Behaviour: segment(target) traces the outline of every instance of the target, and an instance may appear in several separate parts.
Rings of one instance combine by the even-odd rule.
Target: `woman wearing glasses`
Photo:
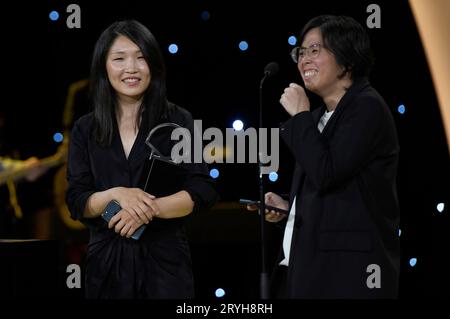
[[[179,181],[179,190],[165,196],[154,196],[141,190],[146,175],[144,167],[151,151],[145,142],[150,130],[160,123],[170,122],[186,128],[193,134],[193,120],[189,112],[167,101],[166,95],[165,70],[162,54],[154,37],[146,27],[133,19],[114,23],[105,30],[97,41],[94,51],[90,79],[92,100],[94,111],[80,118],[74,125],[70,140],[67,175],[69,184],[66,197],[72,218],[80,220],[89,227],[90,233],[85,272],[85,293],[87,298],[191,298],[194,294],[192,269],[189,248],[183,226],[184,218],[193,211],[212,205],[217,196],[204,163],[182,164],[186,170],[185,179]],[[118,211],[108,223],[100,217],[108,203],[117,203]],[[155,146],[166,151],[170,142],[170,135],[151,141]],[[147,227],[138,241],[130,238],[143,223]],[[152,180],[152,185],[164,184],[163,180]]]
[[[399,211],[396,190],[396,177],[399,148],[393,117],[384,100],[370,84],[367,78],[372,62],[369,38],[362,26],[352,18],[341,16],[319,16],[309,21],[301,32],[301,47],[293,49],[292,55],[303,80],[305,88],[322,98],[323,104],[312,112],[309,100],[302,86],[292,83],[284,91],[279,102],[292,117],[281,127],[281,136],[291,151],[296,161],[289,202],[274,193],[266,193],[266,204],[290,210],[287,218],[273,211],[268,212],[266,219],[272,222],[286,222],[283,242],[273,281],[277,296],[283,298],[396,298],[398,289],[399,265],[399,241],[398,237]]]

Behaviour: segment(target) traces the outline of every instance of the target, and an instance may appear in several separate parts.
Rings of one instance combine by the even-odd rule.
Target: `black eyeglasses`
[[[295,63],[299,63],[306,55],[310,58],[315,58],[320,54],[321,48],[324,46],[320,45],[322,44],[316,43],[307,48],[303,47],[294,47],[290,54],[292,58]]]

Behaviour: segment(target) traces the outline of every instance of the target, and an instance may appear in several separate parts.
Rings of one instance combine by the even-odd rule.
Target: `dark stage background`
[[[52,139],[55,132],[64,132],[63,116],[69,85],[88,76],[91,55],[94,44],[103,29],[116,20],[135,18],[150,28],[161,45],[167,66],[167,83],[169,99],[191,111],[195,119],[203,119],[203,127],[230,128],[234,119],[241,119],[247,127],[258,127],[258,86],[267,62],[276,61],[280,66],[280,73],[266,82],[264,94],[264,127],[276,127],[288,117],[278,101],[283,89],[291,82],[302,83],[299,74],[289,55],[292,46],[287,41],[291,35],[297,36],[300,29],[311,17],[321,14],[349,14],[364,25],[369,14],[365,10],[372,1],[275,1],[270,3],[243,1],[68,1],[59,0],[9,4],[7,11],[10,19],[3,21],[3,101],[0,107],[4,117],[2,154],[25,158],[31,156],[46,157],[55,153],[60,145]],[[448,296],[449,277],[444,258],[448,253],[450,174],[449,155],[438,105],[421,43],[408,2],[397,1],[374,1],[381,7],[381,29],[368,29],[376,59],[371,82],[390,105],[397,127],[401,149],[398,182],[401,216],[402,268],[400,290],[400,298],[433,297]],[[257,164],[219,164],[210,166],[221,172],[216,182],[222,200],[213,210],[189,217],[188,225],[196,280],[197,297],[213,300],[216,288],[224,288],[226,298],[258,298],[260,262],[258,217],[245,211],[236,201],[240,198],[256,198],[258,194]],[[58,275],[57,283],[41,290],[51,295],[83,297],[83,288],[69,290],[65,285],[65,266],[70,263],[82,263],[87,237],[86,231],[67,228],[56,212],[52,213],[50,238],[56,240],[56,245],[42,245],[42,255],[36,247],[20,251],[29,264],[46,261],[42,256],[59,256],[59,263],[49,257],[49,267],[54,267]],[[58,170],[54,168],[38,182],[18,185],[19,198],[24,209],[25,219],[14,223],[18,238],[31,238],[32,216],[40,207],[53,206],[54,177]],[[293,159],[281,144],[281,165],[277,182],[267,182],[266,189],[286,193],[291,182]],[[66,25],[66,6],[75,2],[81,7],[81,29],[69,29]],[[281,235],[275,226],[268,225],[269,270],[273,265]],[[81,90],[75,101],[75,118],[89,110]],[[13,296],[32,294],[22,279],[9,284],[16,285]],[[243,40],[248,42],[248,50],[240,51],[237,44]],[[60,13],[56,22],[48,18],[53,9]],[[169,53],[168,46],[174,43],[179,46],[176,54]],[[437,209],[438,202],[447,205],[441,214]],[[399,105],[405,105],[404,115],[398,112]],[[412,257],[418,259],[414,267],[409,264]]]

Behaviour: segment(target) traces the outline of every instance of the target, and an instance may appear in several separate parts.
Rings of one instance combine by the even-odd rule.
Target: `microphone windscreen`
[[[267,64],[264,69],[264,73],[268,76],[270,76],[274,75],[279,71],[279,67],[278,63],[274,62],[271,62]]]

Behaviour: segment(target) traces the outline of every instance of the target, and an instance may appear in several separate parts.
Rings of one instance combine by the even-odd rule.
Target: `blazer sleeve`
[[[92,173],[89,162],[88,147],[88,129],[82,125],[82,123],[79,119],[75,124],[72,130],[69,147],[68,157],[67,172],[68,188],[66,192],[66,202],[73,219],[83,219],[83,214],[87,200],[95,191],[94,179]]]
[[[383,123],[387,123],[383,109],[385,105],[376,97],[367,95],[355,97],[351,110],[347,109],[338,121],[334,136],[329,141],[319,133],[311,112],[307,111],[298,113],[282,126],[280,134],[294,155],[296,162],[302,166],[309,181],[321,191],[335,186],[350,179],[359,173],[362,168],[374,157],[376,150],[376,145],[383,129]]]

